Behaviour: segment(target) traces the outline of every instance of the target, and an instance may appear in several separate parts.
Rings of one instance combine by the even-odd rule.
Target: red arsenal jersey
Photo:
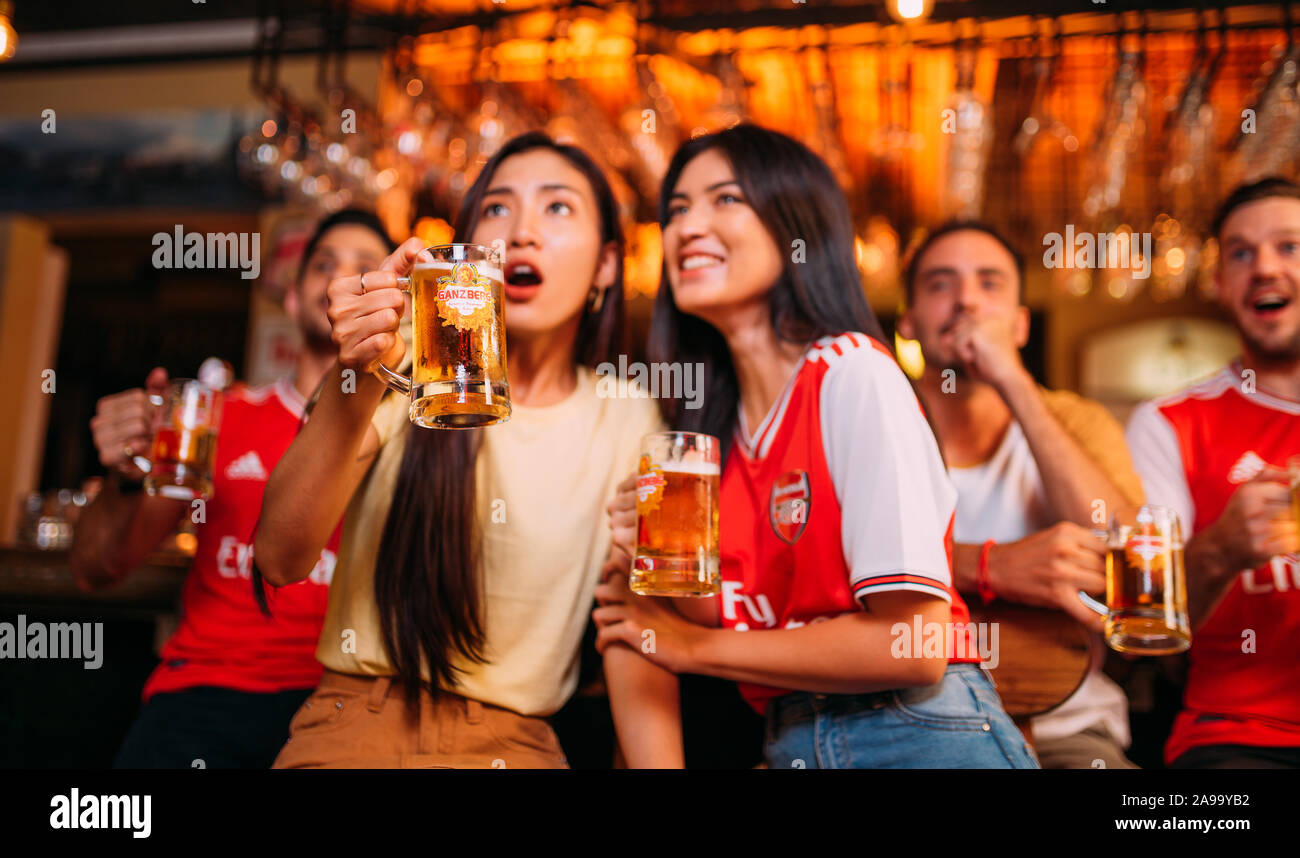
[[[1295,655],[1300,639],[1300,574],[1296,555],[1284,555],[1256,569],[1242,571],[1212,615],[1194,632],[1183,704],[1164,752],[1168,764],[1193,747],[1210,744],[1300,747],[1300,662]],[[1130,449],[1150,502],[1174,508],[1184,523],[1185,537],[1214,523],[1239,485],[1255,476],[1268,464],[1284,468],[1289,457],[1300,454],[1300,404],[1264,392],[1247,383],[1237,363],[1207,380],[1173,395],[1142,404],[1134,413],[1127,432]]]
[[[865,608],[862,598],[889,590],[913,590],[950,601],[953,623],[970,623],[966,606],[952,586],[951,536],[956,494],[948,478],[934,438],[912,388],[888,351],[863,333],[848,333],[815,342],[752,439],[746,436],[743,414],[722,476],[720,505],[721,597],[719,605],[722,625],[736,630],[794,628]],[[740,683],[741,693],[758,712],[788,690]],[[964,629],[965,641],[955,645],[951,661],[980,662],[973,636]]]
[[[197,525],[197,550],[183,589],[180,623],[161,651],[162,660],[145,685],[142,697],[198,686],[212,686],[254,692],[315,688],[323,671],[315,655],[339,542],[337,527],[308,578],[281,588],[266,587],[271,616],[264,615],[255,602],[251,581],[251,544],[268,476],[297,433],[305,403],[289,383],[283,380],[258,389],[240,387],[226,393],[219,429],[212,495],[205,504],[205,520]]]

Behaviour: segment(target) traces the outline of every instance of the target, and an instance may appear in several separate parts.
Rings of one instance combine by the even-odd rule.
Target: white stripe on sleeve
[[[863,595],[862,584],[870,579],[907,575],[934,580],[945,599],[952,576],[944,539],[954,512],[957,494],[945,471],[935,439],[908,381],[893,359],[869,345],[849,349],[829,366],[819,392],[823,448],[840,509],[843,550],[852,585]],[[865,584],[870,592],[898,589],[935,591],[923,582],[881,581],[879,585]]]
[[[1138,406],[1130,417],[1126,432],[1126,439],[1135,469],[1141,479],[1147,503],[1169,507],[1174,510],[1182,522],[1184,540],[1191,538],[1195,520],[1195,508],[1188,484],[1180,445],[1173,426],[1157,407],[1155,401],[1147,401]]]

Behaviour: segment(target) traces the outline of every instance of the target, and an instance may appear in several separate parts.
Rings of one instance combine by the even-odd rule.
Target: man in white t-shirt
[[[1032,740],[1044,768],[1134,768],[1124,753],[1130,742],[1126,695],[1101,671],[1100,619],[1080,602],[1077,591],[1105,592],[1104,544],[1090,531],[1113,515],[1131,511],[1143,498],[1125,446],[1122,427],[1098,404],[1071,393],[1042,390],[1024,366],[1018,353],[1029,337],[1029,312],[1021,303],[1021,259],[1007,241],[983,223],[952,222],[933,231],[913,254],[906,273],[907,309],[899,322],[899,333],[920,343],[926,366],[917,390],[935,428],[958,498],[953,537],[954,578],[958,590],[975,594],[972,605],[1000,600],[1057,609],[1098,635],[1093,661],[1079,689],[1057,708],[1032,720]]]

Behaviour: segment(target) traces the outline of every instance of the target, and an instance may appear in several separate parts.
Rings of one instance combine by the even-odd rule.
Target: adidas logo
[[[249,451],[231,462],[225,470],[226,478],[234,480],[267,480],[268,475],[256,451]]]
[[[1231,469],[1228,478],[1230,483],[1239,484],[1249,481],[1259,474],[1266,466],[1266,462],[1253,451],[1248,451],[1237,460]]]

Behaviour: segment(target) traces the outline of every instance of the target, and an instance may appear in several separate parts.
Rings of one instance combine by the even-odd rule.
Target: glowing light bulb
[[[0,2],[0,61],[8,60],[14,56],[18,39],[11,22],[12,6],[9,2]]]
[[[887,8],[891,16],[896,20],[903,23],[917,23],[927,18],[931,12],[932,0],[888,0]]]

